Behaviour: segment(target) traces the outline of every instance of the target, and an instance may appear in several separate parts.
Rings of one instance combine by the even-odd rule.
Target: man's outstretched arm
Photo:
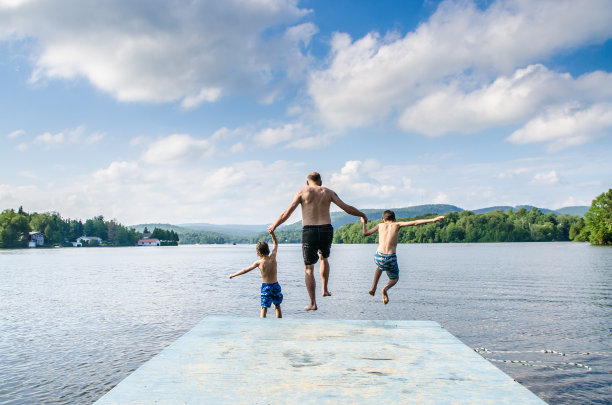
[[[367,216],[362,212],[356,208],[343,202],[338,196],[335,192],[332,191],[332,202],[338,206],[340,208],[347,213],[351,215],[360,217],[366,220],[367,222]]]
[[[298,192],[289,206],[279,217],[275,222],[268,227],[268,232],[274,232],[274,230],[288,219],[295,210],[301,201],[301,194],[302,193]]]

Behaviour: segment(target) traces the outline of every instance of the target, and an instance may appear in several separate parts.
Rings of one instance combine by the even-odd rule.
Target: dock
[[[546,404],[542,400],[476,353],[434,321],[350,320],[250,318],[210,316],[206,318],[191,330],[135,371],[97,401],[97,405],[120,404],[357,404]]]

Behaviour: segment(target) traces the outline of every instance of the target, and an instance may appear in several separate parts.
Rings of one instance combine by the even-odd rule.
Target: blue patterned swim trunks
[[[277,306],[281,304],[283,300],[283,295],[281,291],[281,287],[278,282],[273,283],[262,283],[261,290],[261,307],[270,308],[271,304]]]
[[[395,279],[399,277],[399,268],[397,262],[397,258],[396,254],[382,254],[377,251],[374,259],[375,263],[381,271],[385,271],[390,279]]]

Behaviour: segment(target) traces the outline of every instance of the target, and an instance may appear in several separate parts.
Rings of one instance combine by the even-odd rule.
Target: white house
[[[161,243],[159,239],[140,239],[137,244],[137,246],[161,246]]]
[[[41,232],[30,232],[29,235],[29,242],[28,246],[33,248],[37,246],[43,246],[44,244],[44,234]]]
[[[78,243],[88,242],[88,243],[93,240],[97,240],[99,246],[102,242],[102,239],[98,237],[81,236],[75,241]]]

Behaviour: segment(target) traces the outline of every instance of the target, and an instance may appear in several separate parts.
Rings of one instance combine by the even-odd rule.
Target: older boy
[[[239,275],[244,274],[258,267],[262,276],[261,295],[261,317],[265,318],[269,307],[274,304],[277,318],[282,318],[281,305],[284,296],[281,291],[281,287],[277,281],[277,263],[276,258],[278,242],[274,232],[270,232],[273,240],[273,248],[271,254],[267,243],[262,241],[258,242],[256,249],[259,260],[255,261],[252,265],[241,270],[229,276],[230,279]]]
[[[387,273],[389,281],[382,291],[383,301],[386,305],[389,301],[387,291],[396,284],[399,279],[399,268],[397,262],[396,249],[398,241],[398,236],[400,228],[407,226],[414,226],[443,220],[445,216],[439,216],[433,219],[418,220],[405,222],[396,222],[395,213],[390,210],[385,210],[382,215],[382,222],[369,230],[366,229],[366,221],[362,219],[364,237],[379,231],[379,245],[375,257],[376,268],[372,287],[368,294],[374,296],[378,282],[383,270]]]

